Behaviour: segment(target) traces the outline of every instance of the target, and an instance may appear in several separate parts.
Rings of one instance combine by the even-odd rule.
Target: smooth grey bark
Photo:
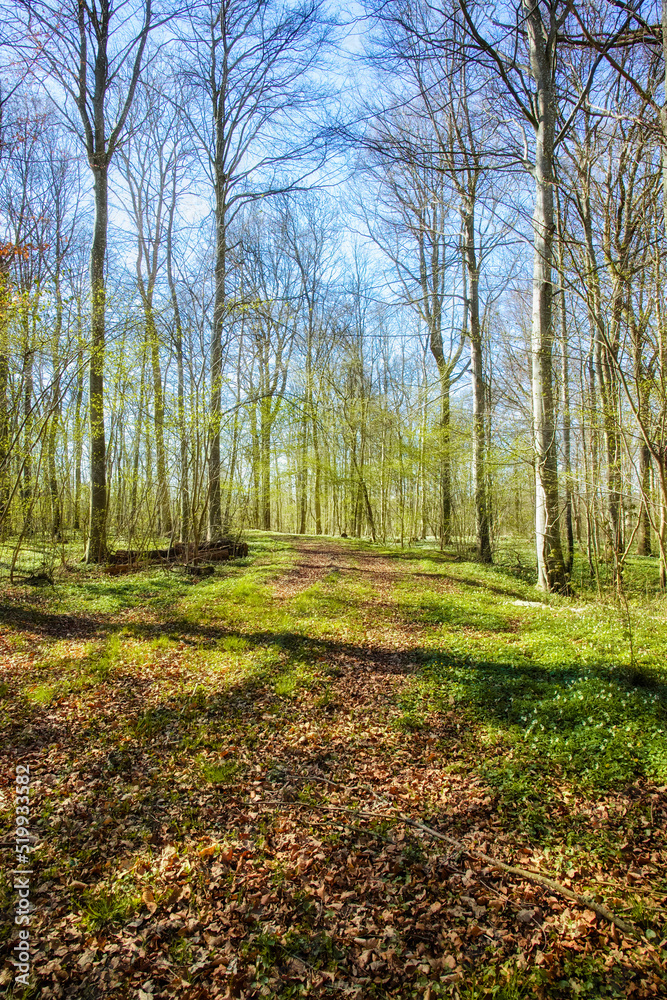
[[[177,415],[179,434],[180,474],[180,541],[189,542],[192,529],[192,521],[188,471],[188,443],[185,413],[185,383],[183,341],[183,330],[178,293],[173,267],[173,230],[176,205],[176,169],[174,166],[167,230],[166,270],[174,321],[173,340],[177,366]]]
[[[473,397],[473,483],[475,510],[477,555],[483,563],[492,563],[492,555],[490,531],[489,504],[487,489],[486,434],[486,388],[484,380],[483,347],[483,334],[480,320],[479,279],[480,272],[476,249],[475,232],[474,199],[466,199],[463,204],[462,213],[464,240],[464,254],[467,273],[467,311],[471,358],[471,370]]]
[[[568,583],[561,545],[556,428],[553,383],[553,245],[555,230],[554,201],[554,158],[557,106],[556,84],[557,44],[572,5],[556,0],[521,0],[521,7],[517,11],[517,34],[511,39],[508,54],[483,37],[475,21],[472,7],[464,0],[458,2],[470,39],[497,70],[509,99],[533,130],[535,146],[531,171],[534,183],[533,237],[534,249],[532,293],[531,357],[532,414],[535,479],[535,528],[538,585],[541,589],[568,592]],[[515,44],[520,43],[520,33],[525,33],[533,90],[529,88],[522,72],[517,68]],[[571,123],[571,118],[561,131],[560,139]]]
[[[566,547],[564,556],[565,570],[569,578],[572,572],[574,557],[574,538],[573,521],[571,439],[570,377],[568,331],[564,277],[565,270],[564,247],[560,198],[556,196],[559,287],[558,308],[560,323],[562,431],[564,468],[565,513],[565,531]]]
[[[92,165],[94,180],[95,219],[90,261],[91,301],[91,349],[88,390],[90,449],[90,474],[91,478],[88,538],[86,561],[95,563],[106,559],[107,547],[106,523],[107,519],[106,452],[104,418],[104,357],[106,334],[106,303],[105,262],[107,246],[108,211],[108,174],[106,161]]]
[[[552,22],[547,30],[543,22],[539,6],[535,0],[523,0],[528,40],[531,72],[536,87],[535,158],[533,173],[535,184],[535,199],[533,217],[534,251],[531,351],[534,455],[535,459],[536,515],[535,519],[538,586],[547,591],[567,591],[568,585],[561,545],[555,415],[554,405],[552,357],[554,337],[553,322],[553,241],[555,229],[554,204],[554,173],[553,168],[556,112],[556,101],[554,71],[554,47],[556,43],[556,25]]]

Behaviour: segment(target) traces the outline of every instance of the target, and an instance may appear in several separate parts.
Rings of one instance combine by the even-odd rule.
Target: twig
[[[501,861],[467,845],[464,842],[448,836],[418,821],[413,820],[401,813],[377,813],[355,810],[348,807],[325,804],[311,804],[302,802],[284,803],[300,808],[315,809],[345,813],[368,819],[387,819],[398,820],[434,838],[450,844],[469,856],[483,861],[489,865],[506,873],[543,886],[580,905],[593,911],[599,916],[618,927],[624,934],[639,940],[641,936],[634,927],[614,914],[605,906],[597,902],[590,896],[576,893],[557,881],[540,874],[515,866],[508,865]],[[282,805],[276,801],[266,800],[254,800],[252,804]]]
[[[627,935],[639,939],[640,936],[635,928],[625,921],[618,917],[604,905],[596,902],[591,896],[577,894],[560,883],[543,875],[515,866],[508,865],[482,852],[468,847],[462,842],[441,833],[419,822],[412,820],[405,816],[401,816],[402,821],[413,827],[421,830],[431,836],[457,847],[469,855],[484,861],[491,866],[518,877],[534,882],[552,890],[573,901],[592,910],[609,922],[615,925]]]

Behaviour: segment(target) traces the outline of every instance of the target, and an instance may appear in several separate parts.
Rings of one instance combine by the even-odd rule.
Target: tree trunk
[[[607,464],[607,487],[609,522],[609,543],[616,568],[623,547],[622,514],[621,508],[622,494],[621,467],[621,442],[618,424],[618,381],[616,375],[616,366],[618,362],[615,347],[618,342],[618,333],[621,321],[622,301],[622,293],[619,280],[615,279],[612,297],[610,330],[607,337],[603,339],[603,331],[599,330],[596,344],[595,361],[602,405]]]
[[[177,366],[177,402],[180,460],[180,540],[187,543],[190,539],[191,529],[191,509],[188,478],[188,453],[185,414],[185,387],[183,345],[183,332],[179,302],[172,264],[173,236],[173,227],[176,202],[176,185],[177,173],[175,167],[172,182],[172,194],[169,209],[167,232],[167,276],[174,318],[174,343]]]
[[[486,396],[483,369],[483,345],[479,311],[479,270],[477,259],[475,241],[474,208],[471,202],[464,206],[463,214],[468,291],[467,306],[471,352],[471,367],[473,398],[473,483],[475,506],[477,555],[483,563],[492,563],[492,557],[487,496],[486,453]]]
[[[271,446],[270,435],[271,431],[270,408],[270,399],[263,398],[260,404],[260,434],[261,488],[261,510],[262,526],[264,530],[271,531],[271,489],[270,474]]]
[[[306,396],[304,400],[303,412],[301,416],[299,428],[297,484],[297,517],[298,523],[297,530],[299,534],[306,534],[307,508],[307,490],[308,480],[307,457],[308,427],[309,422],[308,411],[308,398],[306,390]]]
[[[233,485],[238,453],[239,431],[238,407],[234,415],[234,420],[232,436],[232,444],[231,453],[227,475],[226,499],[223,520],[223,532],[226,537],[231,532],[231,511],[233,495]]]
[[[90,260],[91,282],[91,352],[89,378],[90,473],[91,477],[89,529],[86,562],[93,563],[105,561],[107,554],[107,541],[106,528],[108,505],[106,478],[106,452],[104,418],[104,362],[105,340],[105,264],[107,244],[108,204],[108,172],[105,164],[94,166],[95,224]]]
[[[9,443],[10,427],[8,401],[9,364],[9,314],[11,301],[8,272],[9,262],[5,257],[0,256],[0,540],[6,538],[9,531],[10,477],[9,472]]]
[[[257,422],[257,404],[253,403],[250,407],[250,419],[252,446],[252,467],[253,489],[253,527],[260,527],[260,498],[261,494],[260,473],[260,443]]]
[[[145,352],[142,356],[141,367],[137,419],[135,427],[130,496],[130,519],[131,531],[134,532],[137,513],[137,502],[139,478],[139,466],[144,404],[145,384]]]
[[[314,411],[312,414],[312,435],[315,467],[314,490],[314,498],[316,529],[316,534],[320,536],[323,532],[321,496],[321,461],[317,420],[317,415]]]
[[[659,535],[660,561],[660,584],[663,591],[667,586],[667,484],[665,472],[665,454],[663,441],[663,449],[660,453],[658,468],[661,490],[660,529]],[[667,233],[667,69],[664,78],[664,99],[661,111],[662,148],[661,155],[664,229]],[[660,343],[660,369],[663,387],[667,373],[667,338],[661,322],[659,331]],[[667,0],[662,1],[662,36],[663,64],[667,68]],[[661,426],[665,428],[667,415],[665,411],[667,404],[663,395],[663,412],[661,416]]]
[[[561,332],[561,380],[562,402],[562,423],[565,487],[565,507],[566,551],[564,560],[566,573],[569,579],[572,572],[574,556],[574,540],[572,506],[571,430],[569,375],[569,363],[566,306],[564,278],[564,252],[561,222],[560,202],[557,195],[557,226],[559,281],[559,309]]]
[[[215,269],[215,290],[211,342],[211,373],[209,479],[209,538],[214,539],[222,535],[221,500],[221,460],[220,445],[221,423],[222,355],[222,340],[226,298],[226,259],[227,255],[226,236],[226,208],[224,204],[223,183],[218,179],[216,185],[216,246]]]
[[[536,547],[539,588],[549,591],[567,591],[568,587],[560,540],[557,458],[552,371],[553,325],[552,305],[553,295],[552,272],[554,224],[553,173],[553,151],[555,127],[555,98],[552,61],[544,39],[544,29],[538,4],[524,0],[532,73],[536,86],[537,123],[535,133],[535,201],[533,219],[534,243],[533,296],[531,351],[532,365],[533,434],[534,438],[536,502]]]
[[[177,366],[177,398],[180,458],[180,540],[187,543],[190,539],[191,529],[191,512],[188,477],[188,460],[187,439],[185,417],[184,380],[184,368],[182,331],[178,303],[174,293],[171,292],[175,306],[175,320],[176,328],[175,347]]]
[[[51,533],[54,538],[60,538],[62,523],[61,497],[58,486],[56,464],[56,449],[59,421],[60,421],[59,380],[56,380],[53,390],[53,403],[48,436],[47,453],[48,477],[51,506]]]
[[[81,513],[80,509],[81,503],[83,437],[81,413],[83,400],[84,384],[84,370],[83,349],[81,345],[81,331],[79,323],[78,335],[79,339],[79,348],[77,354],[77,384],[75,399],[74,428],[74,451],[75,459],[73,529],[77,531],[81,529]]]
[[[648,556],[652,555],[651,538],[651,526],[647,507],[650,489],[651,455],[647,444],[642,440],[640,444],[639,459],[640,507],[637,548],[638,556]]]
[[[440,374],[441,408],[440,430],[441,436],[441,460],[440,483],[441,505],[441,545],[448,545],[451,541],[451,454],[450,401],[450,376],[448,368],[443,366]]]
[[[31,317],[26,307],[23,314],[24,342],[23,369],[22,373],[23,391],[23,423],[24,451],[21,495],[23,518],[23,533],[27,535],[32,532],[33,493],[34,488],[32,459],[33,449],[33,427],[32,404],[34,351],[31,324]]]
[[[172,534],[169,491],[167,479],[165,446],[164,441],[164,422],[165,414],[158,338],[153,307],[153,292],[150,288],[144,298],[144,305],[147,340],[150,350],[153,385],[154,417],[158,498],[158,534]]]

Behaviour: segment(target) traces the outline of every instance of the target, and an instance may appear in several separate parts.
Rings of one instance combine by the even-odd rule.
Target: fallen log
[[[203,561],[226,561],[232,558],[243,558],[248,556],[248,543],[235,541],[227,538],[202,542],[195,551],[193,544],[175,543],[168,548],[143,551],[119,549],[109,554],[105,572],[113,576],[136,572],[153,565],[171,565],[182,558],[184,566],[194,566]]]
[[[181,564],[173,568],[186,575],[201,577],[209,576],[214,574],[215,568],[211,565],[206,564],[202,565],[190,563],[191,564]]]
[[[108,554],[108,562],[110,565],[121,564],[125,564],[139,561],[142,554],[135,550],[122,550],[122,549]]]
[[[109,564],[105,566],[105,574],[112,576],[124,575],[130,573],[134,573],[144,568],[145,564],[136,562],[131,563],[117,564]]]
[[[205,552],[205,558],[209,560],[220,561],[227,561],[230,557],[230,550],[227,548],[223,548],[219,549],[210,549]]]
[[[230,558],[239,557],[246,557],[248,553],[248,547],[247,543],[238,541],[228,538],[223,538],[203,542],[199,544],[198,551],[203,552],[207,552],[225,549],[229,549]]]

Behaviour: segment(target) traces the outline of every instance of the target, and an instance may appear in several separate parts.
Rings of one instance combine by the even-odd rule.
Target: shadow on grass
[[[475,557],[463,557],[455,553],[432,550],[409,550],[384,554],[380,557],[410,563],[430,562],[436,566],[443,566],[464,563],[468,564],[476,563]],[[432,578],[487,591],[501,596],[523,598],[525,594],[503,588],[482,579],[476,579],[448,575],[444,573],[429,573],[413,569],[413,576]],[[537,581],[535,570],[528,566],[515,567],[505,564],[493,564],[489,565],[478,562],[480,570],[490,570],[500,575],[514,579],[530,585],[535,585]]]
[[[262,687],[268,692],[277,680],[304,669],[317,676],[316,684],[326,683],[328,678],[380,675],[411,676],[405,711],[447,714],[455,704],[473,724],[491,728],[504,753],[494,755],[493,769],[500,782],[503,775],[539,775],[534,787],[559,776],[605,786],[652,774],[662,751],[651,734],[667,721],[667,682],[658,672],[640,687],[627,668],[566,663],[559,667],[449,657],[418,646],[397,653],[395,648],[308,637],[298,632],[267,630],[241,633],[250,659],[247,675],[231,680],[221,677],[220,688],[193,694],[176,694],[146,708],[146,693],[154,683],[122,664],[99,686],[102,699],[117,688],[122,692],[114,724],[142,743],[160,742],[166,730],[176,743],[185,738],[194,720],[241,723],[241,728],[258,725],[267,700],[253,696]],[[224,650],[224,638],[240,633],[172,618],[158,626],[136,624],[122,627],[136,639],[152,639],[161,632],[200,647]],[[29,708],[30,730],[23,733],[22,744],[41,744],[65,737],[66,727],[54,721],[52,710],[34,704]],[[251,657],[269,650],[277,657],[266,662]],[[276,696],[275,705],[290,705]]]
[[[484,590],[501,597],[525,600],[525,592],[521,592],[494,585],[487,581],[449,575],[442,573],[426,573],[415,570],[412,575],[416,577],[445,581],[454,585],[459,585],[478,590]]]

